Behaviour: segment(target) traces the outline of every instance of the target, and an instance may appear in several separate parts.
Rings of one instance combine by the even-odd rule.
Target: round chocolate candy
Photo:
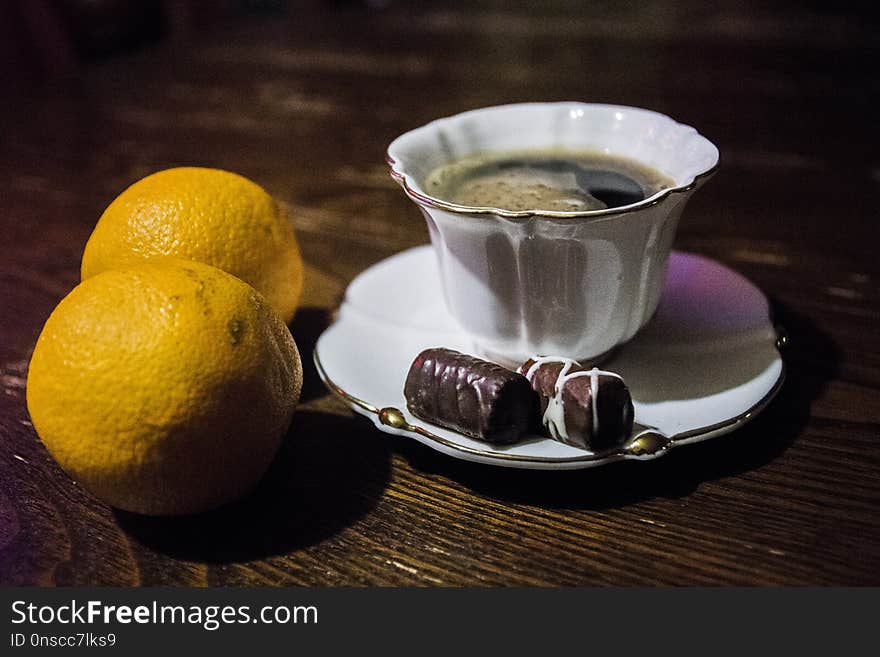
[[[572,359],[558,357],[535,357],[525,362],[519,369],[540,397],[543,426],[552,438],[561,442],[593,451],[602,451],[618,447],[628,439],[631,433],[634,417],[634,409],[629,391],[624,381],[618,374],[593,368],[588,370]]]

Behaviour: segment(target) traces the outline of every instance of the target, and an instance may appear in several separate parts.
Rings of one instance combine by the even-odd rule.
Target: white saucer
[[[680,445],[692,443],[733,431],[760,411],[780,389],[785,369],[778,348],[780,339],[770,317],[768,299],[745,278],[711,259],[676,251],[670,258],[665,290],[656,315],[649,324],[602,367],[622,374],[633,395],[637,426],[634,439],[617,452],[594,453],[534,435],[513,446],[496,447],[413,417],[407,410],[402,388],[412,359],[426,347],[443,346],[474,354],[473,344],[446,313],[432,247],[422,246],[397,254],[364,271],[349,285],[336,322],[319,337],[314,356],[319,374],[330,389],[384,432],[407,436],[450,456],[494,465],[538,469],[578,469],[630,458],[653,459]]]

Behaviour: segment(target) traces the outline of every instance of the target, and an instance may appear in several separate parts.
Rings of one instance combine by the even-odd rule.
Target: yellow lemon
[[[145,177],[122,192],[105,210],[86,245],[81,270],[83,280],[106,270],[124,268],[159,255],[168,255],[213,265],[240,278],[261,292],[285,322],[292,320],[303,286],[303,266],[297,240],[291,222],[276,202],[262,187],[239,175],[218,169],[185,167],[164,170]]]
[[[52,455],[71,476],[99,498],[120,509],[151,515],[176,515],[205,511],[241,496],[261,478],[280,445],[299,398],[302,381],[301,359],[291,333],[258,292],[237,278],[205,264],[169,258],[160,258],[132,268],[105,272],[85,280],[60,302],[45,324],[32,356],[27,383],[27,403],[35,429]]]

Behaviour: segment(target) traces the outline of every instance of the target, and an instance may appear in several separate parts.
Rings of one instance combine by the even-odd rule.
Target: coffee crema
[[[432,196],[457,205],[515,211],[581,212],[619,207],[639,202],[675,185],[671,179],[655,169],[635,160],[594,151],[555,149],[483,153],[463,158],[437,168],[428,174],[425,186],[427,192]]]

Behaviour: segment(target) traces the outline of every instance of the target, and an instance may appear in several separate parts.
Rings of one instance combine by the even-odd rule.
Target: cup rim
[[[720,164],[720,153],[718,147],[692,126],[677,121],[668,115],[649,109],[631,106],[601,103],[588,103],[576,101],[532,102],[503,104],[474,109],[435,119],[421,126],[408,131],[395,138],[388,146],[385,159],[390,168],[392,178],[401,185],[407,195],[417,204],[463,215],[489,215],[513,220],[534,218],[551,219],[608,219],[655,206],[673,195],[691,191],[715,174]],[[421,191],[410,180],[411,176],[405,170],[401,161],[392,154],[397,144],[419,132],[437,128],[445,123],[493,110],[541,106],[545,107],[600,108],[621,111],[628,111],[654,115],[670,121],[677,127],[701,138],[715,150],[715,161],[710,167],[694,175],[692,179],[681,184],[666,188],[636,203],[604,209],[575,211],[529,210],[512,211],[490,206],[468,206],[449,202]]]

